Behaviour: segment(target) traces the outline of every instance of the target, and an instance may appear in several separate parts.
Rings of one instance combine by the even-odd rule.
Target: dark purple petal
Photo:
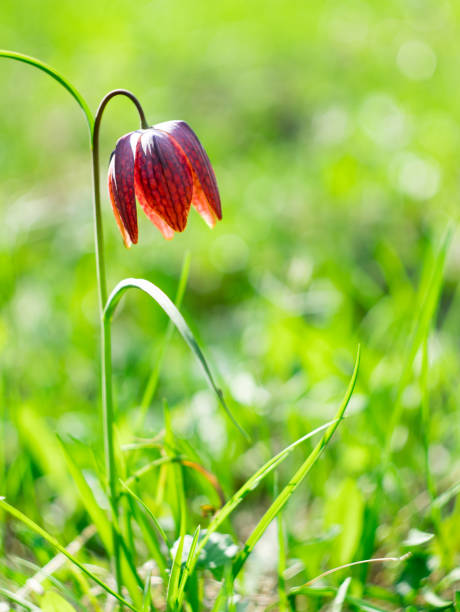
[[[121,137],[117,142],[116,147],[111,159],[108,176],[108,181],[109,193],[115,217],[123,238],[125,245],[128,247],[137,242],[138,236],[137,213],[136,208],[134,186],[134,154],[133,147],[139,138],[139,133],[134,132]]]
[[[185,229],[192,198],[193,187],[192,174],[189,163],[184,153],[169,135],[153,128],[142,131],[136,146],[134,176],[136,197],[149,218],[155,222],[155,217],[151,214],[158,215],[172,229],[180,232]]]
[[[193,196],[193,203],[201,214],[210,222],[210,217],[215,221],[215,217],[221,220],[222,216],[220,197],[214,172],[209,159],[204,149],[195,133],[185,121],[167,121],[153,126],[157,129],[171,135],[183,150],[189,161],[193,171],[197,178]],[[200,186],[203,193],[199,194]]]

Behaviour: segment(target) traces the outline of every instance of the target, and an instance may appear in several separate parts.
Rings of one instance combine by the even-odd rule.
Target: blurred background
[[[452,492],[460,477],[459,374],[460,303],[457,288],[460,254],[456,224],[459,202],[459,107],[456,89],[460,54],[459,5],[452,0],[327,1],[225,0],[89,1],[56,3],[7,0],[1,3],[0,46],[38,57],[68,77],[94,109],[109,90],[121,87],[132,90],[140,99],[150,123],[183,118],[195,129],[215,166],[225,217],[211,232],[193,211],[186,231],[167,243],[139,210],[140,243],[128,251],[123,247],[105,190],[105,170],[117,137],[138,127],[137,113],[126,99],[114,99],[105,113],[101,136],[102,189],[109,289],[126,276],[146,277],[174,296],[185,251],[191,252],[191,271],[182,309],[208,355],[236,415],[254,437],[252,447],[239,438],[207,390],[201,371],[178,336],[168,348],[157,394],[149,411],[146,437],[162,429],[161,399],[168,398],[175,431],[191,443],[208,469],[218,474],[227,495],[276,450],[332,417],[345,390],[359,342],[363,359],[349,419],[286,511],[289,554],[310,577],[332,565],[381,553],[398,553],[411,528],[437,534],[422,555],[425,571],[444,575],[458,563],[460,506]],[[85,118],[73,99],[51,79],[27,66],[0,58],[0,345],[1,451],[2,495],[70,540],[85,520],[65,466],[58,458],[55,432],[96,448],[102,439],[99,421],[97,299],[93,245],[90,159]],[[114,324],[114,371],[120,438],[131,429],[168,320],[142,295],[127,297]],[[269,483],[242,507],[233,527],[242,538],[273,496]],[[271,571],[271,557],[259,549],[253,588],[260,588],[256,571]],[[306,453],[302,447],[280,472],[284,483]],[[447,491],[450,495],[435,517],[429,501]],[[392,568],[379,581],[408,581]],[[380,482],[384,449],[391,448],[389,466]],[[85,462],[84,445],[74,451]]]

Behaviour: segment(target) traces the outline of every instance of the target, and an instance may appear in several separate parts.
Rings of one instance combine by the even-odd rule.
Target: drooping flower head
[[[126,247],[138,242],[138,232],[136,198],[148,217],[162,233],[166,239],[171,239],[175,232],[181,232],[185,229],[191,204],[212,228],[217,220],[222,218],[221,205],[215,175],[208,157],[196,135],[185,121],[168,121],[156,125],[151,128],[134,131],[123,136],[118,140],[109,165],[108,180],[109,193],[115,217]]]

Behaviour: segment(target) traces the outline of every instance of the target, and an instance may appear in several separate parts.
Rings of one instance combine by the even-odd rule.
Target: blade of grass
[[[225,600],[224,600],[226,604],[224,609],[228,612],[236,612],[237,609],[234,594],[234,581],[232,575],[231,566],[226,567],[226,574],[224,582],[223,590],[225,594]]]
[[[249,440],[249,436],[239,424],[236,420],[225,402],[221,389],[217,387],[208,364],[193,334],[178,309],[166,294],[154,284],[144,279],[127,278],[118,283],[110,295],[104,310],[104,319],[109,326],[116,307],[124,293],[130,289],[137,289],[149,295],[163,310],[175,326],[201,365],[205,374],[206,379],[210,387],[215,393],[220,404],[227,414],[229,418],[247,440]]]
[[[168,563],[162,551],[156,535],[153,530],[152,530],[147,518],[133,499],[129,498],[131,512],[137,523],[141,531],[143,538],[145,544],[157,565],[159,570],[160,575],[163,582],[166,585],[168,581],[168,576],[167,569]]]
[[[335,597],[331,605],[331,612],[341,612],[344,604],[346,595],[351,581],[351,577],[347,577],[342,583],[339,588]]]
[[[166,595],[167,610],[172,612],[181,607],[178,603],[179,589],[179,583],[181,571],[183,550],[186,532],[187,523],[186,518],[186,506],[182,467],[176,464],[172,464],[169,468],[173,474],[173,479],[170,485],[177,496],[177,503],[179,518],[179,545],[173,560],[171,572]],[[164,401],[165,439],[166,449],[175,448],[175,438],[171,422],[170,412],[166,401]]]
[[[112,543],[111,526],[107,516],[97,502],[92,491],[84,477],[80,468],[76,465],[63,440],[57,435],[68,468],[72,478],[78,490],[82,502],[91,520],[94,524],[109,555],[112,555]]]
[[[286,583],[284,575],[286,568],[286,548],[285,533],[282,514],[281,510],[277,516],[278,553],[278,583],[279,605],[279,612],[288,612],[289,607],[286,590]],[[278,473],[275,472],[274,477],[274,497],[276,498],[279,490],[278,477]]]
[[[147,576],[144,589],[143,604],[142,608],[143,612],[150,612],[152,608],[155,611],[155,607],[153,605],[151,595],[151,585],[152,569],[150,569]]]
[[[7,503],[4,498],[0,498],[0,507],[40,536],[65,556],[84,573],[108,593],[117,599],[121,603],[135,612],[138,610],[135,607],[89,570],[60,544],[57,539],[25,515],[19,510]]]
[[[353,392],[357,377],[359,367],[360,355],[360,349],[358,349],[354,370],[344,398],[336,415],[335,421],[327,430],[319,442],[307,458],[262,517],[250,535],[245,544],[243,549],[237,556],[233,562],[233,576],[236,577],[256,544],[274,518],[276,517],[306,476],[321,455],[331,439],[343,417]]]
[[[185,534],[181,534],[178,546],[173,560],[170,577],[168,584],[166,597],[167,603],[167,608],[168,612],[173,611],[176,609],[177,596],[182,557],[184,544]]]
[[[449,502],[460,493],[460,481],[457,482],[444,492],[438,496],[434,501],[433,499],[432,505],[439,509],[443,508]]]
[[[429,371],[428,340],[429,330],[428,326],[423,342],[422,349],[422,364],[420,376],[422,392],[422,397],[420,413],[422,442],[424,454],[425,479],[427,489],[431,498],[430,511],[431,518],[436,536],[438,540],[444,565],[448,566],[450,562],[449,546],[447,546],[444,537],[442,522],[442,517],[440,509],[433,503],[437,496],[436,485],[430,469],[429,449],[430,445],[429,435],[430,417],[430,401],[428,385]]]
[[[399,383],[396,397],[388,426],[382,467],[386,465],[391,455],[391,442],[393,433],[401,418],[402,410],[402,397],[409,380],[413,363],[420,346],[426,336],[432,321],[439,301],[442,284],[445,260],[453,233],[453,228],[449,227],[446,232],[432,264],[432,269],[427,279],[422,282],[419,291],[419,295],[416,301],[418,305],[415,310],[413,328],[403,363],[403,368]]]
[[[167,463],[175,462],[180,460],[180,458],[176,456],[172,457],[171,456],[167,456],[156,459],[142,467],[129,477],[124,483],[126,486],[130,486],[137,482],[140,478],[144,476],[148,473],[154,468]]]
[[[41,609],[30,602],[21,597],[5,588],[0,587],[0,593],[10,600],[28,610],[40,612]]]
[[[146,414],[156,390],[162,365],[166,351],[172,337],[174,329],[174,324],[171,319],[168,324],[166,332],[162,342],[154,368],[152,370],[142,398],[140,406],[139,429],[143,430]],[[178,286],[175,298],[175,306],[180,309],[185,291],[189,275],[191,259],[190,252],[187,252],[184,257]]]
[[[222,607],[223,601],[223,600],[226,594],[226,590],[220,590],[214,602],[211,612],[219,612],[223,606]]]
[[[144,503],[142,499],[131,490],[127,484],[122,481],[120,481],[123,487],[127,492],[146,512],[151,519],[155,526],[155,527],[165,543],[169,550],[171,546],[168,537],[153,513],[148,506]]]
[[[214,533],[250,492],[256,488],[264,478],[276,468],[280,463],[284,461],[295,448],[303,442],[324,430],[328,429],[335,421],[333,420],[315,429],[288,446],[279,453],[273,457],[254,473],[216,514],[210,523],[204,536],[199,543],[192,563],[192,572],[202,550],[208,541],[211,534]]]
[[[71,566],[71,571],[80,587],[82,592],[86,596],[92,607],[92,612],[104,612],[91,588],[86,575],[79,571],[75,566]]]
[[[357,561],[345,564],[331,569],[324,572],[306,583],[302,586],[310,586],[319,580],[326,576],[348,568],[357,566],[365,564],[380,563],[395,562],[401,562],[407,559],[411,556],[411,552],[409,552],[399,557],[389,557],[375,558]]]
[[[63,554],[58,552],[51,560],[42,567],[23,559],[16,561],[35,572],[16,593],[17,597],[25,598],[34,590],[47,580],[58,586],[69,598],[73,597],[71,591],[62,583],[54,578],[53,574],[59,571],[62,566],[66,562],[66,558]],[[89,525],[71,542],[66,547],[67,551],[74,555],[96,534],[96,527],[93,525]],[[74,600],[73,603],[78,604]]]
[[[195,531],[185,565],[182,574],[179,585],[178,592],[178,600],[181,601],[183,600],[184,592],[187,580],[190,575],[191,571],[191,562],[193,558],[199,538],[200,532],[200,526],[198,525]]]

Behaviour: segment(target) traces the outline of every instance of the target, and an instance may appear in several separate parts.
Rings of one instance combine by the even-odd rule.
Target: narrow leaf
[[[108,553],[112,555],[112,540],[110,523],[106,514],[98,504],[91,489],[84,477],[80,468],[75,463],[63,440],[58,436],[61,446],[68,468],[80,495],[81,500],[87,512],[95,526]]]
[[[354,371],[344,398],[340,407],[336,415],[336,420],[327,430],[320,441],[278,496],[256,526],[247,540],[243,549],[234,561],[233,568],[233,574],[235,578],[248,558],[254,547],[269,525],[285,505],[291,496],[301,483],[327,446],[343,417],[353,392],[357,377],[359,367],[360,351],[358,347],[358,350]]]
[[[347,577],[340,586],[334,599],[331,606],[331,612],[341,612],[345,599],[351,581],[351,577]]]
[[[180,580],[178,592],[178,607],[180,608],[182,604],[185,586],[188,578],[191,572],[191,562],[193,558],[199,538],[200,534],[200,528],[199,524],[195,531],[188,555],[185,564],[183,572]]]
[[[165,532],[149,507],[144,503],[142,499],[133,492],[127,485],[127,484],[122,481],[120,481],[122,485],[127,492],[138,504],[142,506],[147,513],[151,519],[160,535],[168,548],[170,548],[170,544],[167,536]]]
[[[310,432],[285,448],[279,453],[273,457],[254,473],[216,514],[209,525],[205,535],[198,545],[193,562],[193,567],[197,563],[201,553],[205,547],[208,540],[211,536],[236,508],[251,491],[255,489],[266,476],[270,473],[282,462],[286,459],[289,455],[298,445],[317,434],[329,428],[336,421],[330,421]]]
[[[41,608],[43,612],[75,612],[75,608],[68,603],[62,596],[57,593],[53,591],[46,592],[41,600]]]
[[[152,604],[151,597],[151,585],[152,569],[150,569],[147,576],[144,589],[143,604],[142,608],[143,612],[150,612]]]
[[[89,570],[61,545],[55,538],[20,511],[9,504],[2,498],[0,498],[0,507],[39,535],[64,555],[77,567],[106,591],[127,607],[135,612],[137,612],[135,607],[105,583],[96,575]]]
[[[129,289],[135,288],[141,290],[152,298],[163,310],[174,324],[185,341],[203,368],[208,384],[217,396],[219,402],[224,409],[231,420],[244,436],[249,440],[249,436],[238,423],[227,406],[221,390],[216,384],[206,360],[193,334],[178,309],[166,294],[154,284],[144,279],[127,278],[119,282],[110,295],[104,310],[104,319],[109,322],[112,317],[116,307],[124,293]]]

